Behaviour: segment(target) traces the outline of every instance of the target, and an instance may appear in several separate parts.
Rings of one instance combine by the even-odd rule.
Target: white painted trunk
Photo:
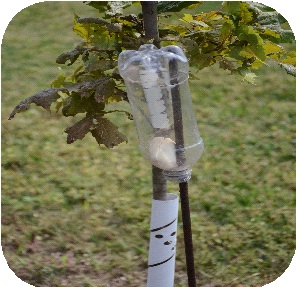
[[[177,195],[173,194],[167,194],[167,199],[163,201],[153,199],[152,206],[150,234],[149,259],[148,260],[148,274],[147,287],[173,287],[174,285],[175,262],[177,229],[178,211],[178,203],[179,199]]]

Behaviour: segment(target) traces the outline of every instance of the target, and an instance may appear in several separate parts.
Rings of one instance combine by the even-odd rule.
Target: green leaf
[[[188,7],[192,6],[192,8],[195,7],[191,5],[195,4],[196,6],[196,7],[202,4],[202,1],[197,1],[199,2],[194,3],[191,1],[159,1],[157,5],[158,14],[159,13],[174,12],[178,12]]]
[[[188,31],[186,26],[184,25],[168,25],[164,27],[166,29],[160,31],[164,36],[171,35],[178,35],[185,36]]]
[[[292,56],[287,55],[284,59],[281,60],[281,63],[286,64],[293,65],[291,66],[296,66],[296,56],[290,57]]]
[[[279,43],[295,43],[296,41],[296,39],[294,33],[290,30],[280,30],[279,33],[280,34],[280,38]]]
[[[90,32],[88,25],[89,24],[83,24],[78,22],[79,16],[78,17],[75,13],[74,18],[74,23],[73,30],[77,35],[81,37],[87,42],[89,42]]]
[[[200,70],[206,67],[210,66],[215,62],[213,56],[210,54],[205,54],[196,53],[192,54],[192,55],[190,59],[192,65],[197,66],[199,70]]]
[[[70,77],[72,81],[73,82],[77,81],[77,79],[82,72],[83,74],[82,70],[83,70],[85,66],[81,65],[79,66],[78,66]],[[65,86],[65,81],[63,85]]]
[[[90,43],[91,43],[99,50],[111,50],[109,51],[115,50],[115,41],[116,37],[115,33],[111,33],[109,32],[107,27],[100,27],[102,28],[98,28],[92,35],[90,39]]]
[[[245,59],[249,59],[255,56],[252,50],[250,45],[246,46],[245,46],[241,49],[240,50],[238,55],[244,59],[245,61]]]
[[[57,114],[60,109],[61,108],[67,104],[67,101],[69,97],[68,91],[62,92],[63,91],[58,91],[58,93],[60,96],[56,101],[56,112]]]
[[[193,19],[198,21],[202,21],[206,23],[210,26],[214,26],[213,25],[215,22],[216,21],[220,21],[224,19],[224,15],[218,11],[212,11],[207,13],[202,13],[193,16]],[[212,23],[213,20],[213,24]]]
[[[238,36],[238,38],[242,41],[247,41],[250,45],[250,47],[255,56],[264,62],[266,60],[266,56],[264,46],[264,42],[263,40],[257,32],[252,27],[245,25],[240,25],[237,32]]]
[[[91,96],[88,98],[83,98],[78,94],[73,92],[69,98],[68,97],[67,104],[63,107],[62,111],[63,115],[67,117],[70,116],[74,116],[79,113],[84,113],[93,114],[98,113],[103,111],[105,106],[103,103],[99,103],[95,100],[93,96]]]
[[[264,38],[267,38],[275,43],[291,43],[295,42],[295,38],[294,33],[290,30],[284,30],[281,24],[285,22],[287,22],[277,11],[267,12],[261,12],[260,10],[260,14],[259,12],[257,18],[257,23],[260,27],[260,31]],[[263,31],[264,28],[264,33]],[[275,33],[272,32],[274,31]]]
[[[235,15],[239,13],[241,9],[240,2],[241,1],[225,1],[224,4],[224,6],[228,13],[232,15],[233,14]]]
[[[86,2],[86,4],[94,8],[99,10],[100,13],[102,13],[108,10],[108,1],[88,1],[90,2]]]
[[[276,44],[269,41],[266,41],[264,45],[264,47],[266,55],[278,54],[281,55],[284,53],[284,49],[279,45]]]
[[[242,81],[246,81],[254,85],[255,85],[255,83],[257,76],[255,73],[250,72],[246,72],[243,77],[242,80]]]
[[[88,43],[99,43],[103,41],[106,42],[105,38],[108,37],[109,39],[109,33],[107,27],[107,22],[103,20],[95,18],[80,18],[79,16],[75,15],[74,19],[74,23],[73,30],[77,35],[81,37]],[[88,20],[90,19],[93,21],[85,21]]]
[[[263,66],[263,62],[257,59],[255,59],[251,64],[250,68],[253,69],[258,69]]]
[[[184,14],[184,17],[180,19],[182,20],[189,23],[189,22],[193,21],[193,16],[190,14]]]
[[[249,5],[248,3],[242,3],[241,1],[240,6],[240,19],[241,17],[240,23],[247,24],[248,24],[253,21],[253,13],[248,9]]]
[[[30,108],[30,104],[34,103],[38,106],[40,106],[49,111],[50,109],[51,104],[57,100],[60,96],[58,92],[61,91],[65,91],[65,89],[50,88],[41,91],[21,101],[14,109],[11,113],[9,117],[9,120],[13,118],[16,114],[22,111],[28,110]]]
[[[61,73],[56,80],[54,80],[51,84],[51,86],[55,88],[59,88],[63,86],[64,80],[65,82],[66,77],[65,75]]]
[[[279,39],[281,37],[279,33],[279,32],[276,31],[268,28],[267,27],[262,31],[260,33],[261,37],[268,38],[268,39],[273,38]]]
[[[251,44],[251,49],[257,58],[264,62],[266,61],[266,55],[264,47],[264,43],[262,44]]]
[[[224,22],[224,24],[222,26],[220,34],[220,40],[223,42],[231,35],[232,31],[234,28],[234,27],[231,21],[229,22]]]

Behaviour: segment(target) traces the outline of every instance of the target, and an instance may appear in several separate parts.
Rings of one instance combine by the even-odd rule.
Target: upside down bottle
[[[138,136],[139,148],[144,157],[157,167],[163,170],[165,177],[169,180],[177,182],[186,182],[191,176],[191,167],[200,157],[203,151],[203,141],[199,133],[191,99],[188,83],[188,76],[189,68],[187,59],[181,49],[176,46],[169,46],[159,49],[151,44],[145,44],[140,47],[138,51],[132,50],[125,50],[119,56],[119,71],[125,82],[129,101],[131,108]]]

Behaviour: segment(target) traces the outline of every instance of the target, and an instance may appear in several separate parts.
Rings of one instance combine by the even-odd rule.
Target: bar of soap
[[[153,164],[161,169],[165,170],[169,170],[173,168],[177,167],[176,156],[175,143],[172,139],[163,137],[155,137],[150,141],[149,146],[149,152],[150,158]]]

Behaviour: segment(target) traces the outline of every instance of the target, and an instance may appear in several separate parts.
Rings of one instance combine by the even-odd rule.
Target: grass
[[[2,245],[5,256],[12,270],[23,280],[35,286],[51,287],[76,286],[145,286],[151,198],[150,166],[139,154],[133,122],[120,118],[110,117],[128,137],[130,142],[110,150],[98,146],[91,136],[70,145],[66,145],[66,136],[62,131],[74,120],[33,107],[25,113],[19,115],[12,121],[7,121],[10,112],[20,100],[46,87],[59,73],[54,59],[61,53],[72,48],[80,39],[71,32],[73,11],[81,16],[96,16],[95,10],[79,2],[43,2],[27,8],[17,15],[8,26],[2,46]],[[198,72],[199,81],[192,83],[193,99],[201,134],[207,146],[201,159],[194,167],[190,187],[190,194],[196,265],[199,287],[262,286],[280,276],[289,265],[295,248],[295,80],[277,67],[266,67],[260,72],[256,87],[242,83],[215,66]],[[183,248],[181,219],[179,219],[175,286],[186,286],[185,263]],[[169,183],[170,192],[177,192],[177,186]]]

